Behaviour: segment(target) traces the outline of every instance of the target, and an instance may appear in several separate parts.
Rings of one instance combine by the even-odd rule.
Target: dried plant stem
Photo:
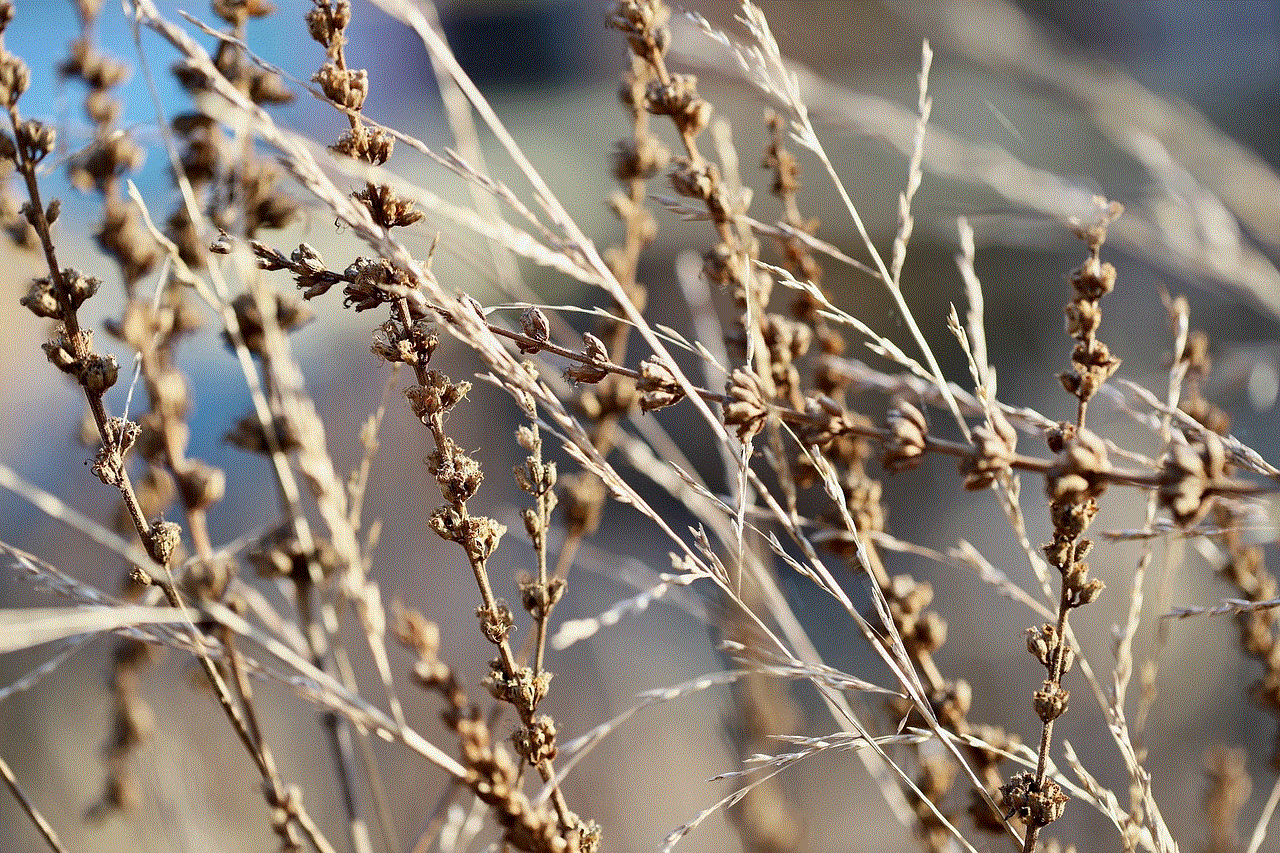
[[[100,477],[118,489],[144,547],[158,566],[148,568],[147,582],[158,584],[173,607],[185,608],[185,603],[177,591],[170,574],[165,580],[155,573],[157,569],[168,572],[168,563],[177,539],[176,526],[160,523],[153,527],[143,516],[128,473],[123,464],[123,455],[131,442],[124,424],[113,423],[108,416],[101,396],[114,381],[114,369],[105,374],[111,381],[96,379],[83,367],[76,367],[82,374],[81,383],[103,443],[99,456]],[[57,298],[57,311],[65,329],[57,346],[64,347],[71,365],[107,364],[89,350],[88,336],[80,327],[71,284],[58,264],[46,209],[41,200],[35,168],[36,158],[48,153],[51,133],[42,144],[38,125],[21,122],[14,97],[7,110],[15,138],[20,140],[15,161],[27,187],[29,219],[39,238],[49,270],[50,289]],[[211,660],[202,654],[201,664],[234,728],[251,754],[260,758],[256,742]],[[286,805],[284,791],[270,765],[259,759],[259,767],[280,805]],[[292,835],[288,822],[282,822],[279,828],[286,843],[296,847],[300,841]]]
[[[267,2],[214,0],[211,23],[162,18],[152,0],[126,3],[156,119],[144,135],[121,123],[127,66],[97,49],[98,3],[84,0],[59,75],[83,88],[85,117],[58,146],[52,124],[30,118],[29,69],[0,42],[0,166],[11,162],[27,198],[19,213],[0,190],[0,225],[44,259],[21,304],[54,325],[43,353],[87,401],[92,470],[134,541],[76,513],[0,465],[0,483],[122,559],[138,583],[117,596],[1,542],[0,571],[74,606],[0,613],[0,651],[45,650],[0,697],[25,694],[93,636],[113,633],[106,786],[90,817],[126,812],[145,790],[136,771],[150,726],[145,663],[154,647],[194,660],[250,760],[280,850],[337,853],[302,802],[322,793],[352,852],[498,847],[532,853],[598,853],[603,830],[569,810],[571,791],[590,809],[632,822],[647,791],[612,785],[600,744],[650,706],[726,690],[726,729],[744,765],[714,776],[734,786],[663,839],[666,850],[722,809],[745,853],[792,853],[818,841],[826,799],[790,801],[782,774],[807,773],[808,757],[857,758],[894,817],[925,853],[979,850],[979,832],[1008,837],[1025,853],[1096,842],[1048,836],[1071,798],[1104,816],[1126,850],[1173,853],[1147,750],[1166,716],[1169,631],[1206,623],[1159,620],[1147,661],[1134,665],[1147,618],[1167,607],[1164,586],[1208,563],[1235,588],[1215,606],[1193,601],[1168,616],[1231,613],[1263,676],[1251,694],[1274,717],[1280,707],[1280,584],[1265,564],[1267,498],[1280,489],[1280,470],[1230,435],[1228,417],[1207,400],[1208,338],[1191,330],[1186,301],[1164,297],[1175,349],[1163,392],[1111,378],[1121,364],[1097,333],[1117,271],[1100,258],[1108,234],[1146,257],[1167,248],[1171,266],[1239,278],[1255,297],[1276,274],[1264,233],[1239,228],[1246,199],[1159,140],[1123,133],[1144,126],[1107,108],[1090,117],[1167,200],[1183,190],[1196,203],[1175,218],[1139,197],[1130,217],[1067,180],[934,125],[933,48],[923,42],[909,110],[823,85],[789,64],[760,8],[740,4],[741,44],[692,10],[684,15],[728,53],[704,52],[695,62],[732,65],[773,103],[757,148],[698,89],[665,0],[613,0],[605,21],[626,40],[625,137],[612,154],[617,244],[600,252],[452,53],[434,7],[400,0],[310,0],[304,32],[324,50],[309,81],[293,79],[246,44]],[[1060,384],[1076,403],[1062,420],[999,399],[992,351],[977,260],[983,237],[961,219],[956,263],[967,307],[941,317],[968,364],[952,382],[911,295],[924,211],[939,208],[925,171],[990,189],[1022,210],[1060,218],[1087,247],[1064,315],[1073,350]],[[444,637],[433,616],[456,551],[409,580],[428,602],[385,612],[377,548],[385,520],[362,518],[375,499],[384,400],[356,435],[309,394],[293,336],[332,289],[345,308],[379,312],[371,343],[421,425],[431,487],[394,507],[466,555],[478,629]],[[571,739],[545,710],[551,683],[569,704],[587,695],[567,646],[636,619],[663,620],[666,607],[682,608],[721,640],[716,670],[641,694],[634,706]],[[975,636],[970,609],[946,623],[929,570],[956,571],[999,610],[1029,608],[1026,647],[1046,672],[1032,699],[1038,738],[1022,746],[1016,708],[988,723],[974,718],[975,688],[946,666],[946,646]],[[362,15],[382,9],[409,26],[428,50],[457,145],[440,153],[371,117],[365,105],[398,98],[377,70],[352,67]],[[223,409],[187,369],[206,350],[182,343],[209,317],[239,368],[251,403],[226,438],[266,471],[276,520],[233,518],[222,471],[192,455]],[[506,533],[481,485],[501,449],[458,433],[476,377],[516,401],[524,556],[496,555]],[[50,177],[55,159],[99,204],[94,268],[120,280],[125,302],[105,331],[132,354],[132,381],[120,389],[117,359],[95,345],[89,319],[100,279],[61,265],[73,255]],[[879,235],[817,132],[824,122],[861,134],[882,133],[904,163],[895,224]],[[1111,540],[1139,540],[1140,556],[1116,568],[1119,546],[1095,549],[1129,593],[1103,667],[1094,633],[1071,615],[1103,593],[1088,532],[1107,488],[1138,489],[1146,504]],[[946,511],[974,525],[1002,514],[1031,571],[1015,573],[921,518],[917,488],[994,492],[995,506],[966,500]],[[1207,807],[1212,853],[1241,848],[1249,766],[1225,750],[1214,754]],[[1097,751],[1062,740],[1070,673],[1077,664],[1124,768],[1114,792],[1093,776]],[[406,848],[396,818],[411,801],[382,775],[380,740],[419,764],[438,804]],[[823,274],[829,260],[884,289],[910,345],[878,331]],[[388,626],[444,726],[447,750],[414,729],[399,692]],[[181,198],[165,215],[128,179],[155,132]],[[277,692],[296,694],[320,724],[295,770],[269,704]],[[632,588],[623,599],[562,620],[570,579],[593,568]],[[342,113],[324,142],[287,129],[274,109],[302,92]],[[178,50],[174,76],[196,106],[178,113],[157,93],[144,26]],[[363,248],[333,266],[308,242],[277,248],[266,235],[302,210],[281,184],[310,197],[306,237],[331,255],[352,239]],[[756,221],[747,153],[763,149],[780,221]],[[662,208],[664,244],[682,246],[670,301],[648,261],[658,227],[651,202]],[[1049,544],[1032,545],[1024,479],[1042,479],[1048,498]],[[453,225],[483,242],[490,258],[465,250],[461,278],[435,256],[462,246],[435,228]],[[50,850],[64,847],[2,759],[0,773]],[[816,157],[825,199],[802,196],[795,148]],[[663,768],[637,782],[674,801],[694,795]],[[494,646],[479,677],[445,664],[479,642]],[[810,720],[789,702],[791,689],[816,690],[826,714]],[[840,206],[850,234],[824,231],[804,212]],[[1061,60],[1071,93],[1104,91],[1075,64]],[[824,660],[814,628],[834,636],[849,674]],[[518,608],[503,601],[500,565],[517,563]],[[1280,789],[1276,785],[1247,844],[1261,847]],[[420,155],[410,181],[392,158],[397,142]],[[520,279],[517,258],[575,289]],[[167,786],[158,805],[165,815],[194,815]],[[1158,538],[1171,543],[1163,578],[1151,576]],[[601,547],[621,524],[633,553]],[[356,451],[353,472],[335,462],[341,441]],[[479,151],[485,126],[507,164]],[[1029,435],[1047,439],[1048,454],[1017,447]],[[469,208],[447,200],[460,180],[471,195]],[[864,343],[880,361],[862,362],[845,351]],[[12,0],[0,0],[0,36],[13,18]],[[1117,412],[1126,429],[1096,434]],[[606,664],[597,678],[632,678]],[[496,286],[508,304],[481,303]],[[329,221],[344,235],[324,243]]]
[[[58,835],[39,810],[23,791],[7,762],[0,756],[0,775],[15,798],[36,826],[48,847],[55,853],[68,853]]]
[[[1062,577],[1056,623],[1028,630],[1028,648],[1046,668],[1049,675],[1035,695],[1035,709],[1042,722],[1035,773],[1015,775],[1002,789],[1006,801],[1028,825],[1023,847],[1025,853],[1034,851],[1041,830],[1062,815],[1068,798],[1057,783],[1046,776],[1054,723],[1068,708],[1069,692],[1062,685],[1062,678],[1074,661],[1075,651],[1068,643],[1068,616],[1072,610],[1095,601],[1105,587],[1101,579],[1089,579],[1089,565],[1084,560],[1093,544],[1083,535],[1098,511],[1097,499],[1107,487],[1098,474],[1110,469],[1103,444],[1085,426],[1087,404],[1121,363],[1095,335],[1101,320],[1100,299],[1114,287],[1116,270],[1098,259],[1108,225],[1122,213],[1122,206],[1099,199],[1094,223],[1076,226],[1076,234],[1088,244],[1089,258],[1071,275],[1075,296],[1066,309],[1067,331],[1077,342],[1072,358],[1072,369],[1060,376],[1064,389],[1078,399],[1076,424],[1063,426],[1049,436],[1050,449],[1060,453],[1059,462],[1046,479],[1054,532],[1053,541],[1043,549],[1049,563]]]

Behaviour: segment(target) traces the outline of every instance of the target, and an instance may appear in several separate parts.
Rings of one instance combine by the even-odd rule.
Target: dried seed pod
[[[94,353],[89,355],[80,365],[78,373],[78,380],[87,392],[100,395],[114,385],[118,377],[118,363],[113,355],[102,355]]]
[[[32,282],[27,295],[20,299],[20,304],[27,308],[37,316],[57,320],[62,319],[62,310],[48,275],[36,279]]]
[[[544,619],[563,595],[566,588],[566,582],[560,578],[554,578],[545,584],[540,583],[526,577],[520,583],[522,607],[535,619]]]
[[[361,109],[368,92],[368,72],[364,69],[339,68],[334,62],[327,62],[312,76],[312,81],[318,84],[326,96],[337,105],[349,110],[356,111]]]
[[[1107,475],[1111,470],[1105,443],[1098,435],[1086,429],[1081,429],[1063,442],[1063,448],[1054,467],[1046,475],[1046,489],[1049,499],[1053,502],[1063,504],[1082,504],[1101,495],[1107,487]]]
[[[713,111],[712,105],[698,94],[696,76],[673,73],[666,82],[656,80],[649,83],[645,93],[645,107],[653,115],[669,115],[683,135],[696,136],[708,125]]]
[[[600,478],[587,472],[582,472],[565,478],[561,482],[565,499],[564,513],[567,535],[591,534],[597,529],[601,520],[603,508],[608,493]]]
[[[27,65],[18,57],[6,52],[0,55],[0,103],[12,109],[29,86],[30,77]]]
[[[924,455],[928,428],[923,412],[905,399],[896,399],[886,415],[886,424],[889,434],[884,443],[883,465],[886,470],[898,472],[915,468],[919,465]]]
[[[24,153],[27,160],[38,163],[53,150],[56,138],[56,131],[52,126],[35,119],[27,119],[18,124],[16,136],[19,148]]]
[[[1034,693],[1034,706],[1037,714],[1043,723],[1047,723],[1058,718],[1067,710],[1070,693],[1059,684],[1047,680],[1042,683],[1042,688]]]
[[[640,368],[641,380],[638,386],[641,393],[639,405],[643,411],[648,412],[667,407],[681,400],[686,395],[676,381],[674,374],[668,366],[656,356],[651,356],[641,362]]]
[[[394,151],[394,136],[383,130],[362,125],[344,133],[330,149],[337,153],[377,165],[385,163]]]
[[[1065,810],[1065,804],[1069,799],[1056,782],[1049,778],[1037,783],[1035,773],[1028,771],[1024,771],[1017,774],[999,789],[1005,803],[1011,811],[1030,826],[1037,827],[1045,826],[1061,817]]]
[[[450,439],[446,437],[444,445],[429,455],[426,460],[429,471],[436,480],[445,499],[455,504],[464,503],[474,495],[484,478],[479,463],[463,451]]]
[[[726,386],[726,394],[733,399],[724,406],[724,421],[726,425],[736,427],[740,441],[748,441],[763,428],[765,420],[769,412],[769,407],[759,378],[751,371],[744,368],[736,368]]]
[[[633,53],[649,63],[660,61],[667,48],[670,38],[669,31],[666,25],[670,12],[665,3],[660,0],[619,0],[612,8],[606,20],[606,25],[623,32]]]
[[[1117,273],[1116,268],[1110,263],[1100,262],[1096,256],[1092,256],[1071,273],[1070,279],[1073,287],[1081,299],[1091,302],[1096,302],[1114,289]]]
[[[144,544],[149,555],[158,563],[163,566],[168,564],[181,545],[181,528],[176,523],[158,520],[151,525],[148,537]]]
[[[1004,473],[1009,471],[1016,454],[1017,433],[998,408],[992,408],[990,420],[975,427],[973,431],[974,452],[961,460],[959,468],[964,477],[964,487],[969,490],[986,489]]]
[[[843,437],[856,435],[859,430],[866,430],[871,423],[861,414],[846,409],[826,394],[805,399],[805,411],[809,419],[803,430],[803,439],[806,444],[816,444],[825,449],[834,446],[834,442]]]
[[[704,253],[702,271],[708,281],[721,286],[727,286],[735,282],[739,271],[742,267],[739,263],[742,259],[730,244],[722,242]]]
[[[709,199],[720,182],[720,174],[717,166],[709,162],[696,163],[686,157],[678,157],[673,160],[669,180],[674,190],[680,195],[705,201]]]
[[[567,368],[564,373],[565,378],[575,383],[582,383],[593,384],[599,382],[607,376],[609,371],[604,365],[610,362],[607,350],[603,342],[592,333],[586,331],[583,335],[583,354],[589,359],[591,363],[576,363]]]
[[[490,665],[490,673],[485,681],[485,685],[496,699],[507,702],[520,708],[535,709],[548,691],[552,673],[545,671],[535,672],[529,667],[520,667],[513,673],[507,674],[501,659],[494,659]]]
[[[481,621],[481,632],[494,646],[503,643],[514,628],[514,616],[508,605],[499,598],[492,608],[479,607],[476,611],[476,615]]]
[[[1226,476],[1226,451],[1221,439],[1214,433],[1204,432],[1191,444],[1179,444],[1172,446],[1162,466],[1158,494],[1161,505],[1167,508],[1177,523],[1184,527],[1192,526],[1204,517],[1213,503],[1213,482]]]
[[[613,172],[615,179],[621,182],[633,180],[646,180],[657,174],[670,159],[670,153],[655,136],[647,135],[638,140],[624,139],[616,144],[613,162]]]
[[[1046,669],[1052,669],[1055,649],[1062,648],[1057,653],[1062,655],[1062,672],[1066,673],[1071,669],[1074,663],[1074,652],[1069,645],[1062,645],[1055,626],[1050,623],[1044,623],[1037,627],[1027,628],[1025,632],[1027,648]]]
[[[471,388],[471,384],[466,381],[455,383],[440,371],[432,370],[427,372],[425,384],[408,387],[404,393],[416,415],[425,423],[432,417],[446,412],[464,398]]]
[[[185,506],[192,509],[202,510],[222,500],[225,495],[225,476],[222,470],[199,460],[184,460],[175,472],[176,481]]]
[[[532,765],[536,765],[543,761],[553,760],[558,753],[555,745],[556,729],[554,722],[550,717],[543,715],[535,718],[530,726],[518,728],[511,737],[515,752]]]
[[[520,323],[523,333],[528,337],[540,342],[548,342],[550,338],[550,324],[544,312],[536,306],[529,306],[520,314]],[[517,342],[521,353],[530,354],[540,352],[542,348],[538,345],[525,342]]]

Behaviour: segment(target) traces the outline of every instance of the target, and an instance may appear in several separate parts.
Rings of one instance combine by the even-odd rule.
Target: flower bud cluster
[[[1094,200],[1099,209],[1095,222],[1087,228],[1076,225],[1076,235],[1087,242],[1090,254],[1084,263],[1071,274],[1071,282],[1076,295],[1064,310],[1066,332],[1077,341],[1072,356],[1072,369],[1059,375],[1064,389],[1084,403],[1088,402],[1120,365],[1120,359],[1111,354],[1107,346],[1095,337],[1101,321],[1100,299],[1114,288],[1117,273],[1113,264],[1100,262],[1099,253],[1105,239],[1107,226],[1123,212],[1123,206],[1116,202],[1109,202],[1099,197]]]

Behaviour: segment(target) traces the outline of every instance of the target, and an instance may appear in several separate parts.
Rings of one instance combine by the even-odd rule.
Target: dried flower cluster
[[[1280,720],[1280,585],[1265,563],[1273,528],[1255,499],[1278,489],[1280,473],[1229,432],[1230,418],[1209,399],[1210,339],[1190,329],[1186,299],[1164,298],[1173,325],[1168,388],[1162,396],[1119,381],[1121,361],[1101,339],[1103,300],[1122,280],[1102,246],[1157,231],[1148,213],[1095,197],[1091,215],[1072,217],[1025,189],[1042,184],[947,135],[933,120],[932,46],[922,45],[914,114],[875,131],[905,156],[892,235],[867,228],[804,98],[830,98],[785,60],[760,8],[741,5],[741,42],[691,11],[686,17],[770,103],[755,135],[732,130],[708,97],[708,78],[685,70],[664,0],[611,0],[605,24],[621,35],[624,136],[596,165],[618,182],[607,203],[619,222],[613,245],[597,251],[448,49],[431,4],[387,4],[428,48],[456,144],[444,154],[371,118],[394,93],[348,59],[373,5],[313,0],[294,25],[322,49],[309,81],[291,80],[254,51],[252,22],[275,12],[265,0],[213,0],[203,43],[142,0],[128,0],[135,20],[179,51],[172,73],[193,105],[163,121],[173,187],[160,221],[128,180],[151,155],[148,133],[121,124],[132,64],[98,47],[99,3],[78,2],[79,29],[53,73],[83,89],[83,130],[24,115],[34,72],[2,43],[16,10],[0,0],[0,154],[23,201],[0,195],[0,226],[41,263],[13,297],[48,327],[40,388],[62,373],[85,401],[92,452],[84,467],[119,503],[114,531],[83,525],[98,541],[115,543],[124,585],[118,596],[0,541],[15,572],[74,605],[8,615],[1,633],[7,650],[61,641],[69,651],[0,693],[3,703],[60,666],[83,636],[114,633],[103,785],[88,817],[130,816],[156,794],[145,772],[167,709],[147,700],[159,647],[189,660],[251,768],[265,810],[253,817],[281,851],[507,850],[584,853],[625,845],[581,813],[647,823],[638,795],[592,767],[614,732],[647,707],[723,687],[726,745],[743,759],[728,795],[665,836],[667,851],[721,808],[744,851],[782,853],[816,848],[819,804],[807,802],[791,779],[818,752],[870,776],[887,810],[926,852],[999,846],[1060,852],[1077,811],[1097,809],[1119,837],[1081,844],[1166,853],[1177,849],[1150,772],[1147,719],[1162,708],[1157,657],[1174,623],[1158,621],[1152,660],[1133,666],[1135,638],[1154,616],[1146,572],[1164,541],[1193,540],[1239,597],[1177,613],[1233,612],[1243,652],[1262,667],[1249,697]],[[1075,412],[1062,420],[1002,400],[986,342],[974,229],[961,219],[957,266],[969,312],[918,318],[907,296],[920,186],[960,164],[996,191],[1060,219],[1086,245],[1064,312],[1071,366],[1057,377]],[[430,492],[402,502],[409,522],[443,540],[448,557],[393,567],[422,598],[405,605],[382,589],[390,573],[377,550],[383,520],[365,520],[385,406],[363,421],[351,472],[336,462],[339,434],[308,391],[294,342],[334,291],[368,323],[372,354],[402,387],[408,444],[427,444],[397,467],[420,465]],[[668,599],[704,620],[726,666],[640,695],[634,707],[591,720],[592,687],[563,649],[643,614],[661,619]],[[244,374],[250,410],[227,414],[224,442],[259,465],[277,516],[250,519],[225,542],[222,516],[241,506],[221,468],[191,454],[210,394],[190,371],[186,343],[207,325]],[[982,608],[1032,610],[1021,645],[1045,671],[1006,715],[984,720],[985,651],[964,648],[980,633],[929,565],[968,572]],[[922,512],[925,488],[970,509],[983,526],[1001,513],[1026,565],[994,565],[966,540],[949,547],[898,538]],[[1206,850],[1239,851],[1255,766],[1226,748],[1207,758]],[[65,264],[68,218],[51,190],[55,162],[95,203],[96,264]],[[342,116],[333,144],[316,146],[279,126],[274,109],[307,92]],[[1068,712],[1106,734],[1125,764],[1127,792],[1089,770],[1100,744],[1069,748],[1054,726]],[[470,433],[469,415],[489,411],[491,387],[516,402],[515,464]],[[1129,572],[1128,609],[1103,663],[1092,642],[1103,581]],[[849,312],[834,268],[847,267],[895,311],[893,335]],[[472,191],[472,210],[396,174],[411,148]],[[302,750],[267,709],[285,691],[313,707],[319,735]],[[1148,499],[1140,528],[1108,536],[1091,533],[1102,507],[1132,493]],[[68,849],[8,763],[0,745],[0,774],[50,850]],[[527,198],[490,172],[470,124],[474,113],[532,191]],[[697,248],[671,282],[645,259],[661,228]],[[515,261],[535,263],[592,288],[554,306]],[[468,575],[470,628],[445,632],[447,580]],[[581,592],[584,566],[637,589],[604,608]],[[811,186],[828,181],[851,227],[820,233]],[[1023,479],[1043,484],[1050,541],[1036,548]],[[968,378],[949,377],[928,330],[950,331],[968,364]],[[1150,457],[1097,413],[1109,405],[1160,442]],[[766,170],[776,221],[762,223],[743,161]],[[407,840],[395,820],[436,788],[438,806]],[[658,774],[647,779],[667,803],[688,806],[686,782]],[[98,343],[91,318],[118,281],[122,296]],[[442,224],[476,232],[493,251],[481,262]],[[388,759],[423,783],[408,792],[384,785]],[[45,508],[56,502],[0,467],[0,479]],[[510,469],[516,506],[496,507],[494,478]],[[306,242],[274,235],[311,205]],[[823,657],[878,661],[873,673],[840,671]],[[1140,542],[1139,563],[1122,566],[1112,538]],[[439,709],[434,741],[408,705]],[[650,537],[634,556],[618,544],[621,529]],[[363,249],[322,242],[329,221]],[[436,263],[436,249],[468,260],[461,275]],[[483,649],[475,673],[456,663],[466,649]],[[615,657],[600,654],[602,680],[620,675]],[[1135,670],[1143,681],[1135,712],[1126,691]],[[1049,452],[1026,450],[1026,434],[1043,434]],[[853,357],[865,341],[880,360],[875,366]],[[1099,707],[1082,701],[1077,679],[1086,678]],[[664,566],[650,567],[650,545],[669,552]],[[1280,773],[1280,745],[1265,773]],[[685,746],[685,731],[658,733]]]

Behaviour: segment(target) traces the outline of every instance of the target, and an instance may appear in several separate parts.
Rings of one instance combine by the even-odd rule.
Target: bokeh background
[[[879,102],[914,110],[921,38],[931,39],[933,121],[943,131],[1144,211],[1177,194],[1174,167],[1154,177],[1133,128],[1150,129],[1142,104],[1099,100],[1083,85],[1130,81],[1158,96],[1247,152],[1253,173],[1273,176],[1280,159],[1280,3],[1099,2],[883,4],[793,1],[761,3],[785,54],[838,87],[883,101],[815,103],[819,130],[879,247],[889,247],[907,166]],[[104,677],[112,642],[101,639],[31,689],[0,703],[0,751],[73,850],[267,850],[272,843],[256,778],[207,696],[189,686],[185,661],[164,657],[146,682],[158,716],[157,738],[139,756],[148,798],[135,818],[83,821],[103,779],[99,758],[110,718]],[[614,93],[626,56],[620,37],[603,27],[603,3],[442,2],[443,24],[460,59],[586,232],[606,246],[618,231],[604,201],[611,189],[608,152],[627,127]],[[1060,329],[1068,273],[1084,255],[1061,223],[971,181],[928,174],[914,206],[916,226],[904,288],[952,378],[968,376],[943,324],[948,302],[963,303],[954,261],[958,215],[973,222],[1001,398],[1067,418],[1072,408],[1053,377],[1069,362],[1070,343]],[[1160,304],[1161,289],[1190,299],[1194,325],[1211,333],[1219,366],[1210,393],[1235,416],[1235,434],[1274,461],[1279,290],[1190,267],[1159,247],[1117,236],[1105,252],[1120,270],[1120,286],[1105,302],[1102,336],[1125,361],[1124,376],[1159,388],[1169,339]],[[1273,776],[1266,766],[1276,724],[1246,701],[1258,666],[1240,657],[1232,623],[1223,617],[1172,624],[1147,737],[1157,796],[1183,849],[1197,849],[1202,837],[1203,751],[1220,741],[1245,747],[1258,785],[1244,818],[1254,821]],[[605,825],[607,850],[654,850],[664,834],[729,790],[705,779],[738,765],[721,719],[730,709],[713,691],[646,711],[600,746],[568,780],[569,802]],[[114,500],[81,463],[93,453],[75,440],[84,403],[44,361],[38,347],[47,331],[16,304],[39,260],[4,248],[8,293],[0,301],[0,410],[12,414],[0,435],[0,461],[84,512],[109,520]],[[629,707],[638,691],[674,684],[721,667],[702,602],[691,594],[657,605],[552,659],[557,676],[546,707],[569,737]],[[392,393],[366,515],[384,523],[375,571],[386,592],[428,612],[448,638],[474,637],[475,589],[460,555],[439,543],[421,521],[438,500],[421,464],[429,439]],[[1029,740],[1038,732],[1028,699],[1040,676],[1022,648],[1021,631],[1033,620],[971,579],[918,561],[897,560],[892,568],[931,580],[953,632],[939,663],[974,684],[974,719],[1001,719]],[[195,400],[191,454],[227,469],[229,499],[213,512],[220,542],[232,540],[275,516],[265,468],[220,440],[248,406],[242,378],[213,333],[183,348]],[[342,311],[332,298],[294,342],[341,470],[358,462],[357,429],[382,398],[388,371],[368,351],[373,318]],[[1030,589],[1030,577],[992,496],[964,497],[945,459],[885,483],[893,534],[939,548],[964,537]],[[440,147],[450,144],[426,55],[411,34],[366,2],[357,2],[348,64],[371,69],[367,113]],[[917,849],[909,831],[894,824],[854,758],[832,753],[799,765],[783,781],[807,816],[807,850]],[[76,88],[59,83],[55,69],[76,29],[70,3],[21,3],[4,43],[33,67],[23,112],[55,121],[68,153],[87,138]],[[575,569],[563,617],[591,616],[666,569],[665,547],[631,514],[616,508]],[[676,52],[701,75],[700,89],[731,123],[745,181],[757,187],[755,215],[767,221],[778,212],[761,169],[763,97],[722,68],[716,49],[685,25],[677,25]],[[341,843],[333,780],[312,709],[265,686],[266,725],[286,770]],[[516,457],[513,407],[481,383],[449,425],[461,443],[491,460],[481,500],[517,532],[520,497],[504,473]],[[11,493],[0,494],[0,538],[105,589],[119,585],[119,563]],[[99,41],[134,66],[124,119],[154,151],[134,181],[161,212],[174,203],[130,29],[119,8],[105,10]],[[687,330],[672,273],[682,253],[706,248],[705,232],[659,212],[660,233],[643,269],[659,322]],[[834,607],[800,582],[786,585],[832,666],[884,681],[885,676]],[[422,828],[439,794],[436,775],[393,748],[379,749],[402,844]],[[1112,588],[1075,626],[1095,660],[1109,662],[1110,626],[1122,619],[1137,548],[1116,545],[1093,568]],[[249,32],[260,54],[305,80],[323,57],[300,23],[308,4],[290,0]],[[1077,700],[1057,731],[1073,742],[1102,781],[1123,794],[1126,779],[1086,687],[1074,684]],[[98,269],[88,233],[96,207],[52,170],[46,184],[65,201],[59,237],[65,263]],[[479,275],[482,247],[466,235],[446,232],[434,267],[442,279],[489,304],[505,301]],[[827,279],[841,305],[904,344],[904,329],[871,285],[832,267]],[[807,213],[822,218],[820,237],[857,253],[857,235],[812,161],[804,158]],[[1231,185],[1256,213],[1239,238],[1274,264],[1277,198],[1264,180]],[[276,245],[313,244],[340,267],[360,250],[315,206]],[[276,120],[327,141],[346,124],[340,115],[304,94]],[[1167,586],[1168,604],[1209,603],[1230,592],[1195,560]],[[1117,845],[1105,819],[1076,803],[1059,827],[1086,848]],[[0,796],[0,853],[42,849],[13,800]],[[459,182],[402,150],[392,165],[450,198],[467,198]],[[165,75],[174,54],[144,33],[164,112],[185,109],[182,93]],[[734,831],[717,815],[683,842],[688,851],[736,850]],[[10,567],[0,573],[0,604],[9,607],[52,602]],[[450,645],[445,658],[476,685],[488,659],[480,641]],[[528,282],[551,303],[594,299],[544,271],[525,269]],[[492,566],[510,601],[525,552],[514,532]],[[0,685],[10,684],[49,657],[42,649],[0,657]],[[1154,448],[1147,434],[1100,406],[1093,416],[1137,450]],[[1136,527],[1138,496],[1109,501],[1098,528]],[[406,688],[412,720],[440,740],[436,701]],[[736,36],[734,2],[685,3]],[[1160,139],[1172,154],[1205,147],[1195,132],[1173,126]],[[795,691],[813,734],[832,728],[811,694]],[[120,309],[107,293],[92,305],[98,322]],[[476,368],[454,347],[448,369],[459,377]],[[1026,483],[1028,514],[1042,507],[1035,482]],[[417,235],[424,253],[435,227]],[[494,157],[498,177],[515,175]],[[1151,622],[1138,651],[1151,648]]]

